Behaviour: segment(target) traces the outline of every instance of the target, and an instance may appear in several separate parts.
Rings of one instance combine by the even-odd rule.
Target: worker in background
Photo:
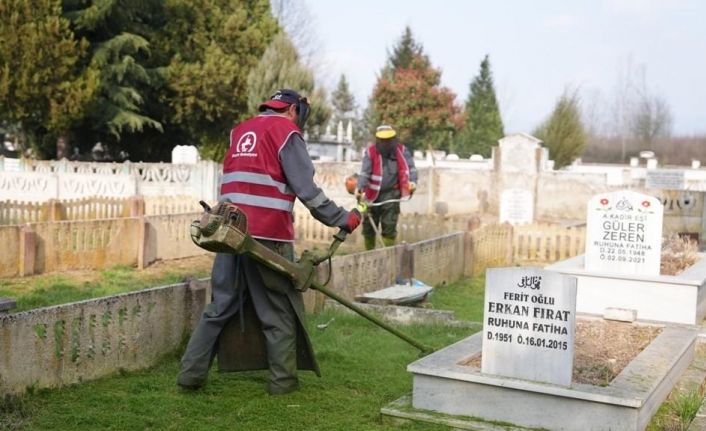
[[[390,202],[369,206],[369,216],[364,218],[363,225],[363,233],[366,251],[375,248],[376,231],[381,230],[382,241],[385,246],[394,245],[397,237],[397,224],[400,212],[400,200],[409,197],[415,192],[418,175],[411,152],[399,141],[396,130],[388,125],[381,125],[376,129],[375,142],[366,149],[357,181],[357,197],[371,203]]]

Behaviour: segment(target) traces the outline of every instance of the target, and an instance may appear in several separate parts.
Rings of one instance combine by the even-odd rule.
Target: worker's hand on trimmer
[[[357,189],[354,194],[357,201],[361,201],[363,197],[363,190],[361,189]]]
[[[348,220],[347,218],[346,226],[342,228],[348,233],[352,233],[360,224],[362,219],[361,213],[356,209],[354,209],[349,212]]]
[[[416,190],[417,187],[415,182],[411,182],[410,180],[409,185],[409,189],[410,195],[413,195]]]

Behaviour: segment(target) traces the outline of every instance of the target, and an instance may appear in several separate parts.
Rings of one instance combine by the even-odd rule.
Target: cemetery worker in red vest
[[[295,198],[299,199],[315,218],[326,225],[338,227],[350,233],[360,224],[361,216],[358,210],[347,211],[332,202],[314,182],[314,168],[301,132],[310,110],[308,101],[293,90],[283,89],[259,106],[259,115],[235,126],[230,133],[230,146],[225,155],[219,201],[231,201],[247,214],[249,233],[261,243],[290,260],[294,260],[294,242],[293,210]],[[247,256],[217,253],[212,270],[212,303],[208,305],[192,335],[182,359],[177,383],[184,388],[195,389],[204,384],[212,361],[218,349],[219,336],[227,322],[241,327],[237,330],[245,344],[237,353],[236,370],[269,369],[268,393],[283,394],[298,389],[297,369],[308,369],[320,374],[308,336],[304,328],[304,307],[301,292],[295,290],[287,277],[271,270]]]
[[[395,129],[388,125],[382,125],[377,128],[375,135],[376,140],[375,144],[369,146],[365,152],[361,170],[358,176],[357,195],[369,202],[383,202],[389,200],[394,200],[408,197],[415,191],[418,174],[411,153],[399,140]],[[385,246],[390,246],[395,244],[397,233],[397,224],[400,212],[400,202],[396,201],[383,204],[379,206],[371,206],[368,213],[370,217],[366,217],[363,223],[363,233],[366,251],[375,248],[375,241],[376,231],[370,220],[377,226],[381,226],[381,236]]]

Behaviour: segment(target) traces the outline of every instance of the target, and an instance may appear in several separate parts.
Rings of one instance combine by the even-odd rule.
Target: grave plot
[[[596,195],[589,201],[587,215],[586,254],[558,262],[545,268],[559,273],[577,278],[577,312],[599,315],[611,314],[615,309],[627,310],[634,315],[633,319],[698,325],[706,315],[706,260],[701,253],[693,265],[676,275],[660,275],[660,253],[662,246],[662,218],[663,208],[660,202],[653,197],[625,190],[611,193]]]
[[[642,430],[668,395],[674,383],[692,361],[698,328],[689,326],[642,325],[633,323],[620,323],[622,332],[608,332],[599,319],[579,321],[579,327],[589,324],[578,332],[600,344],[588,345],[576,335],[576,279],[536,268],[499,268],[487,270],[483,331],[409,365],[407,370],[413,374],[412,408],[422,412],[428,411],[457,416],[470,417],[489,422],[502,422],[517,426],[561,430]],[[612,359],[600,345],[601,339],[628,349],[612,356],[620,356],[624,363],[610,370],[615,373],[597,380],[589,375],[592,362],[599,369],[609,367],[600,360]],[[386,408],[382,413],[391,416],[402,415],[394,408]],[[582,370],[575,376],[577,364],[589,368]]]

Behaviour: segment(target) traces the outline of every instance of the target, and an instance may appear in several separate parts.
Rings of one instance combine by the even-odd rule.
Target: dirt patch
[[[606,386],[662,331],[661,327],[655,326],[594,319],[577,319],[572,383],[590,384],[597,386]],[[460,365],[481,369],[481,354],[471,358]]]
[[[142,271],[147,274],[154,274],[159,275],[170,272],[187,272],[191,270],[198,272],[209,271],[212,265],[216,254],[209,254],[197,256],[178,259],[160,260],[154,262],[144,269]]]

